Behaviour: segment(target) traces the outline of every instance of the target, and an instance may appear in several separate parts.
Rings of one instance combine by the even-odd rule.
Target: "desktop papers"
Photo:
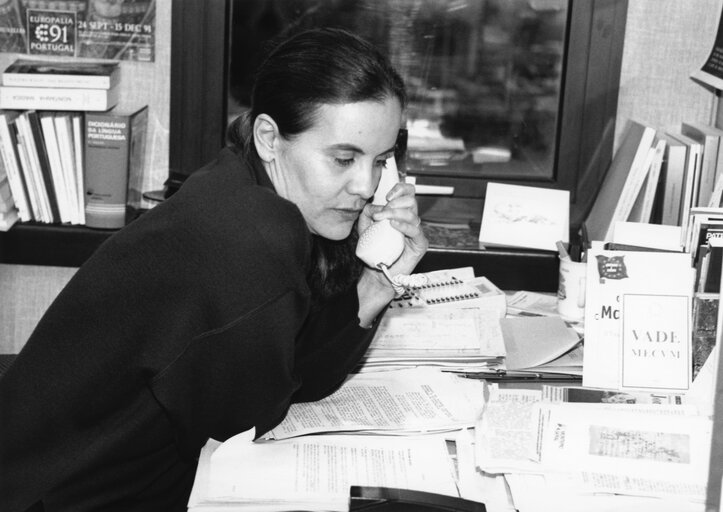
[[[441,307],[431,308],[400,308],[388,309],[381,320],[375,336],[364,358],[362,370],[378,367],[432,366],[444,368],[449,371],[476,372],[499,368],[505,353],[504,342],[500,328],[500,319],[497,311],[475,308]]]
[[[474,426],[485,402],[486,385],[484,381],[466,378],[431,368],[417,368],[353,374],[334,394],[318,401],[292,404],[285,419],[264,437],[270,439],[279,439],[321,432],[359,432],[403,435],[413,433],[454,430]]]
[[[516,370],[524,370],[533,371],[541,366],[551,362],[569,352],[579,344],[581,340],[577,333],[572,329],[559,317],[549,316],[530,317],[525,316],[505,318],[500,320],[506,351],[505,366],[507,371]]]
[[[459,496],[444,439],[436,436],[404,437],[337,435],[310,436],[277,441],[252,442],[249,432],[235,436],[222,444],[211,439],[202,450],[195,481],[189,502],[189,511],[218,510],[243,510],[266,511],[311,510],[348,511],[349,489],[351,485],[395,487],[430,492],[452,496]]]
[[[691,509],[691,504],[703,503],[707,473],[707,461],[711,438],[711,418],[699,414],[695,407],[688,405],[673,405],[669,402],[650,403],[645,396],[639,403],[552,403],[544,398],[550,396],[549,390],[499,389],[492,385],[490,399],[475,430],[475,461],[481,471],[494,474],[504,473],[511,487],[515,507],[522,512],[545,509],[526,499],[530,488],[523,484],[543,481],[549,490],[540,494],[540,500],[548,505],[556,501],[563,504],[573,499],[578,507],[564,510],[591,510],[598,504],[600,493],[625,495],[625,499],[604,501],[605,510],[621,510],[629,501],[654,507],[660,500],[675,500],[687,505],[680,509]]]

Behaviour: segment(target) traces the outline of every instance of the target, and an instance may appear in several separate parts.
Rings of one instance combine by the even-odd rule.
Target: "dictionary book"
[[[145,140],[147,128],[148,108],[146,106],[133,111],[85,112],[85,170],[85,220],[88,227],[111,229],[117,229],[125,226],[127,209],[140,201],[139,183],[143,172]]]

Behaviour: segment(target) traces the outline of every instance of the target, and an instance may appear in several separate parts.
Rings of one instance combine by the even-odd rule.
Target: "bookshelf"
[[[149,151],[153,151],[154,159],[150,164],[155,169],[168,170],[158,183],[159,190],[165,177],[181,174],[187,175],[211,159],[222,145],[225,122],[225,104],[198,100],[195,91],[204,90],[221,99],[225,74],[223,51],[216,56],[200,42],[215,38],[224,38],[223,28],[230,2],[223,0],[211,0],[203,3],[193,2],[156,6],[157,25],[156,60],[153,64],[121,61],[121,72],[134,78],[122,92],[122,99],[145,101],[149,104],[155,118],[151,125],[161,127],[158,132],[149,135]],[[29,223],[18,223],[7,232],[0,232],[0,263],[78,267],[115,231],[92,229],[82,226]],[[12,54],[0,54],[0,65],[4,66],[17,56]],[[193,84],[192,93],[188,93],[185,87],[170,88],[171,83]]]

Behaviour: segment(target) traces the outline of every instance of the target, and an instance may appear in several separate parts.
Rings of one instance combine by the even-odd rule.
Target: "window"
[[[408,84],[410,99],[407,122],[409,136],[406,170],[422,184],[454,186],[454,195],[420,197],[420,206],[426,215],[448,221],[480,221],[486,183],[490,180],[568,189],[573,199],[572,224],[579,225],[611,158],[627,1],[621,0],[214,0],[200,7],[186,2],[174,4],[173,81],[184,85],[173,90],[171,113],[171,167],[176,173],[188,174],[213,157],[223,142],[226,123],[247,106],[251,73],[263,43],[288,27],[337,26],[354,30],[386,50]]]
[[[256,53],[268,38],[290,28],[341,27],[362,35],[387,53],[407,85],[409,96],[406,124],[408,132],[408,171],[418,174],[479,177],[496,176],[535,179],[552,179],[555,142],[555,126],[559,103],[568,9],[565,0],[357,0],[351,1],[319,0],[300,0],[279,2],[236,0],[233,4],[229,82],[229,116],[234,117],[248,106]]]

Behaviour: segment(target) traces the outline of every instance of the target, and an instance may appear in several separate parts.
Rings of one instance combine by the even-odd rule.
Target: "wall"
[[[629,0],[622,64],[616,128],[616,148],[626,120],[635,119],[661,129],[678,128],[682,120],[712,123],[716,120],[717,100],[714,92],[690,78],[690,74],[701,66],[710,54],[715,38],[722,6],[721,0]]]
[[[126,61],[120,63],[121,68],[120,99],[118,108],[149,105],[149,128],[146,140],[146,155],[144,167],[144,177],[143,192],[162,189],[164,181],[168,178],[170,106],[171,17],[171,1],[155,2],[156,21],[155,61],[150,63]],[[0,53],[0,69],[4,69],[16,58],[25,56],[24,54],[10,53]],[[145,203],[144,207],[151,207],[152,203]]]
[[[18,353],[31,333],[39,319],[53,300],[78,269],[72,268],[0,264],[0,354],[7,354]]]

